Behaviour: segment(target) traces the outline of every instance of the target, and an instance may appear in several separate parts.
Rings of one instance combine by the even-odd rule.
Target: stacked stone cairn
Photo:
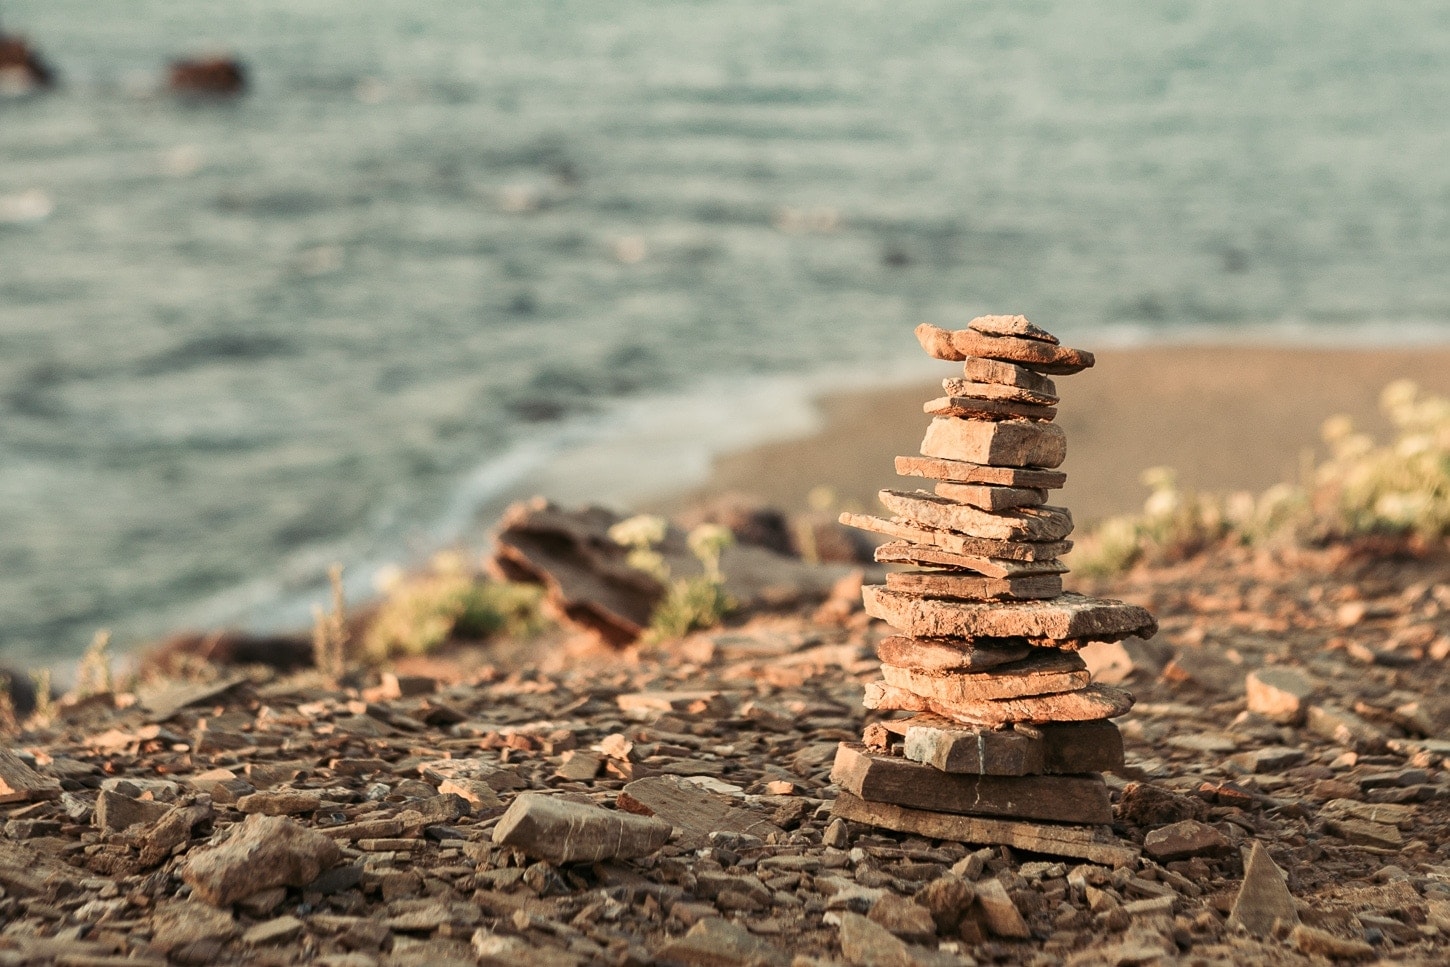
[[[1065,434],[1053,421],[1059,397],[1051,376],[1073,374],[1093,365],[1092,354],[1069,348],[1022,316],[985,316],[957,332],[923,324],[915,333],[929,355],[964,364],[964,378],[944,379],[945,396],[924,404],[932,420],[918,455],[896,458],[898,474],[936,479],[934,492],[883,490],[879,497],[893,518],[843,513],[841,522],[890,537],[876,552],[878,562],[913,566],[862,590],[866,610],[898,631],[878,644],[883,679],[866,686],[866,707],[916,714],[869,725],[862,744],[842,743],[832,776],[842,790],[834,811],[843,818],[939,838],[1004,845],[1104,861],[1122,859],[1122,848],[1109,845],[1094,827],[1111,821],[1107,787],[1099,773],[1123,766],[1123,739],[1111,719],[1130,710],[1133,697],[1120,689],[1094,683],[1078,650],[1090,642],[1152,636],[1158,628],[1151,614],[1137,606],[1063,591],[1061,556],[1071,548],[1072,517],[1066,508],[1047,505],[1048,492],[1064,485]]]

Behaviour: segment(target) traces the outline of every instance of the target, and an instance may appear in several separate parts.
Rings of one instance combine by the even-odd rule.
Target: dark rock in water
[[[175,93],[223,97],[235,96],[244,92],[247,86],[246,70],[239,60],[228,57],[212,57],[199,59],[175,61],[169,66],[168,89]]]
[[[55,72],[21,36],[0,34],[0,93],[24,93],[37,89],[53,87],[56,81]]]

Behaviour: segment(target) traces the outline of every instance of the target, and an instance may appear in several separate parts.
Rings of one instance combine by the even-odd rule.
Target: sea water
[[[0,661],[72,656],[103,626],[127,644],[184,624],[272,625],[299,620],[329,561],[343,561],[360,587],[386,562],[408,563],[451,541],[477,542],[505,496],[540,489],[620,503],[702,474],[713,449],[809,428],[808,389],[920,375],[913,324],[959,325],[980,311],[1021,312],[1080,343],[1195,337],[1384,342],[1450,339],[1450,4],[1308,0],[915,0],[899,3],[840,0],[431,0],[7,0],[4,26],[27,34],[64,77],[56,93],[0,101]],[[237,53],[252,78],[247,96],[225,104],[176,100],[160,91],[167,60],[212,49]]]

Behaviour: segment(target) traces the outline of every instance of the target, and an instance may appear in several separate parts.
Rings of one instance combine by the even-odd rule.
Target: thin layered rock
[[[963,377],[943,380],[944,396],[923,405],[931,419],[918,455],[896,458],[897,473],[936,481],[933,491],[882,490],[879,497],[891,518],[843,513],[841,522],[890,537],[874,555],[879,562],[914,566],[862,591],[865,610],[900,632],[880,642],[881,680],[867,684],[864,705],[879,711],[913,713],[909,718],[879,721],[868,726],[861,745],[842,743],[831,778],[843,789],[838,815],[902,831],[958,836],[972,842],[1018,845],[1029,840],[1081,857],[1085,842],[1108,853],[1133,851],[1040,822],[1092,827],[1110,821],[1106,785],[1098,773],[1123,767],[1123,738],[1111,720],[1132,708],[1130,693],[1094,681],[1078,650],[1088,643],[1151,637],[1158,628],[1153,616],[1140,606],[1063,591],[1061,556],[1070,550],[1073,521],[1068,509],[1050,504],[1050,491],[1063,487],[1067,437],[1055,423],[1058,389],[1050,376],[1074,373],[1093,365],[1093,354],[1067,347],[1023,316],[985,316],[954,332],[923,324],[915,333],[929,356],[963,363]]]

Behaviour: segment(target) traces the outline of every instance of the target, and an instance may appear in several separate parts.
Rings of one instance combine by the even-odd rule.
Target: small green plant
[[[665,594],[652,613],[646,640],[653,643],[680,638],[692,631],[717,626],[735,605],[725,590],[721,561],[724,550],[734,543],[734,535],[729,529],[717,524],[702,524],[687,534],[687,544],[703,568],[703,574],[693,577],[673,578],[666,560],[655,547],[667,537],[668,525],[664,519],[653,515],[639,515],[617,523],[608,531],[612,540],[629,549],[628,560],[631,565],[652,575],[665,586]]]
[[[81,698],[112,692],[114,687],[114,679],[109,648],[111,641],[111,633],[107,630],[103,629],[96,632],[91,643],[79,661],[77,668],[77,677],[74,693]]]
[[[540,606],[544,592],[538,586],[487,581],[470,571],[461,555],[449,551],[435,556],[426,573],[405,577],[399,574],[387,580],[382,601],[363,638],[363,654],[371,661],[380,662],[396,656],[426,654],[452,639],[479,640],[501,633],[522,638],[536,634],[545,626]]]
[[[669,581],[669,569],[663,557],[655,548],[664,541],[668,531],[668,523],[664,518],[654,515],[640,514],[618,522],[609,528],[608,535],[617,544],[628,549],[626,560],[630,565],[655,577],[663,583]]]
[[[20,731],[20,725],[17,715],[12,692],[12,682],[9,676],[0,674],[0,735],[17,735]]]
[[[313,605],[313,615],[314,619],[312,641],[314,666],[329,678],[336,680],[346,672],[349,640],[342,564],[334,563],[329,569],[328,574],[331,593],[331,610],[325,610],[319,605]]]
[[[1101,575],[1122,571],[1144,557],[1170,558],[1186,556],[1215,541],[1230,540],[1245,544],[1299,543],[1372,534],[1416,537],[1430,542],[1450,537],[1450,399],[1426,394],[1408,380],[1386,386],[1380,404],[1396,428],[1395,440],[1380,446],[1341,415],[1325,422],[1322,433],[1331,454],[1316,467],[1310,459],[1299,484],[1278,483],[1257,496],[1240,492],[1221,497],[1197,495],[1180,490],[1171,469],[1155,468],[1143,476],[1151,491],[1141,514],[1111,518],[1080,542],[1071,562],[1076,572]]]
[[[51,670],[47,667],[29,673],[34,686],[35,700],[35,706],[32,718],[41,723],[49,723],[54,719],[56,712],[54,697],[52,691],[53,686]]]
[[[1396,428],[1396,438],[1388,445],[1378,446],[1365,434],[1356,432],[1349,420],[1341,416],[1325,423],[1324,436],[1331,450],[1331,457],[1317,469],[1314,482],[1321,502],[1331,505],[1337,513],[1336,530],[1343,534],[1412,533],[1428,541],[1450,536],[1450,399],[1424,393],[1412,382],[1403,379],[1387,386],[1381,394],[1381,406]]]

